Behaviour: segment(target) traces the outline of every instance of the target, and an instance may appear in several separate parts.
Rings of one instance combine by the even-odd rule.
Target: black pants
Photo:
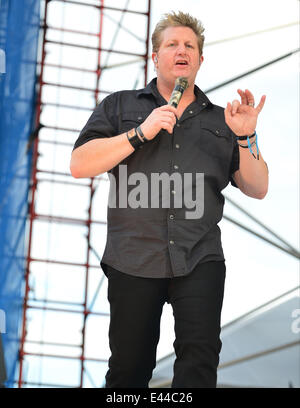
[[[160,321],[164,302],[170,303],[173,309],[175,325],[175,338],[174,347],[176,355],[172,388],[189,388],[216,387],[217,377],[217,369],[221,347],[220,334],[220,320],[223,298],[226,268],[224,261],[211,261],[199,264],[188,276],[170,279],[144,278],[131,276],[120,272],[111,267],[107,266],[108,286],[108,299],[110,303],[110,317],[109,338],[111,353],[109,361],[109,369],[106,375],[106,388],[147,388],[156,364],[156,351],[160,333]]]

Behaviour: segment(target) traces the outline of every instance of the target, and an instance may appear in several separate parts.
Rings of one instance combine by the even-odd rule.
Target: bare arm
[[[70,170],[73,177],[78,178],[83,178],[94,177],[111,169],[132,153],[134,149],[127,139],[126,133],[124,133],[114,137],[94,139],[75,149],[72,153],[70,165]]]
[[[70,170],[73,177],[78,178],[85,178],[94,177],[107,171],[113,168],[132,153],[134,152],[134,149],[128,140],[126,133],[121,134],[113,137],[94,139],[73,150],[70,165]],[[165,104],[164,106],[154,109],[144,122],[142,123],[141,128],[145,136],[148,140],[152,140],[159,132],[162,128],[167,130],[171,134],[176,121],[176,116],[177,110],[173,107]]]
[[[255,160],[248,150],[239,147],[240,153],[240,168],[233,175],[234,180],[239,188],[244,194],[253,198],[262,199],[266,196],[268,189],[268,170],[267,165],[264,161],[260,151],[260,156],[259,160]],[[257,155],[257,151],[255,146],[253,146],[253,151],[255,155]]]

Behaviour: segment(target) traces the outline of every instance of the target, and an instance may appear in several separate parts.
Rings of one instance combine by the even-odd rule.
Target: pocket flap
[[[139,123],[142,123],[147,117],[150,113],[151,112],[125,112],[121,114],[121,120],[124,121],[131,121]]]
[[[212,133],[216,136],[223,137],[230,137],[230,133],[228,128],[224,127],[221,127],[209,122],[201,122],[201,128],[207,130]]]

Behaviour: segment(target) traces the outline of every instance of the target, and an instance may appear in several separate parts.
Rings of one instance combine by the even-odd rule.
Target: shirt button
[[[174,165],[174,169],[178,169],[180,167],[178,165]]]
[[[173,220],[174,219],[174,215],[172,214],[168,217]]]
[[[206,106],[206,103],[202,103],[202,106]]]
[[[180,127],[180,124],[176,124],[177,127]]]
[[[217,130],[214,132],[218,135],[219,134],[219,130]]]
[[[175,243],[173,242],[175,241],[171,240],[168,242],[172,245]]]
[[[179,146],[181,145],[177,144],[174,146],[178,149],[181,147]]]
[[[191,114],[193,114],[193,111],[191,110],[188,112]]]

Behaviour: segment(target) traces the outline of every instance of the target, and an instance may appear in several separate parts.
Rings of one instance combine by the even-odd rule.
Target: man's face
[[[180,76],[187,77],[190,84],[194,82],[202,61],[204,57],[200,57],[198,45],[197,37],[193,30],[188,27],[169,27],[161,33],[161,44],[157,53],[153,53],[152,57],[156,67],[158,78],[167,84],[174,84],[175,79]],[[157,57],[157,62],[155,62],[155,57]]]

